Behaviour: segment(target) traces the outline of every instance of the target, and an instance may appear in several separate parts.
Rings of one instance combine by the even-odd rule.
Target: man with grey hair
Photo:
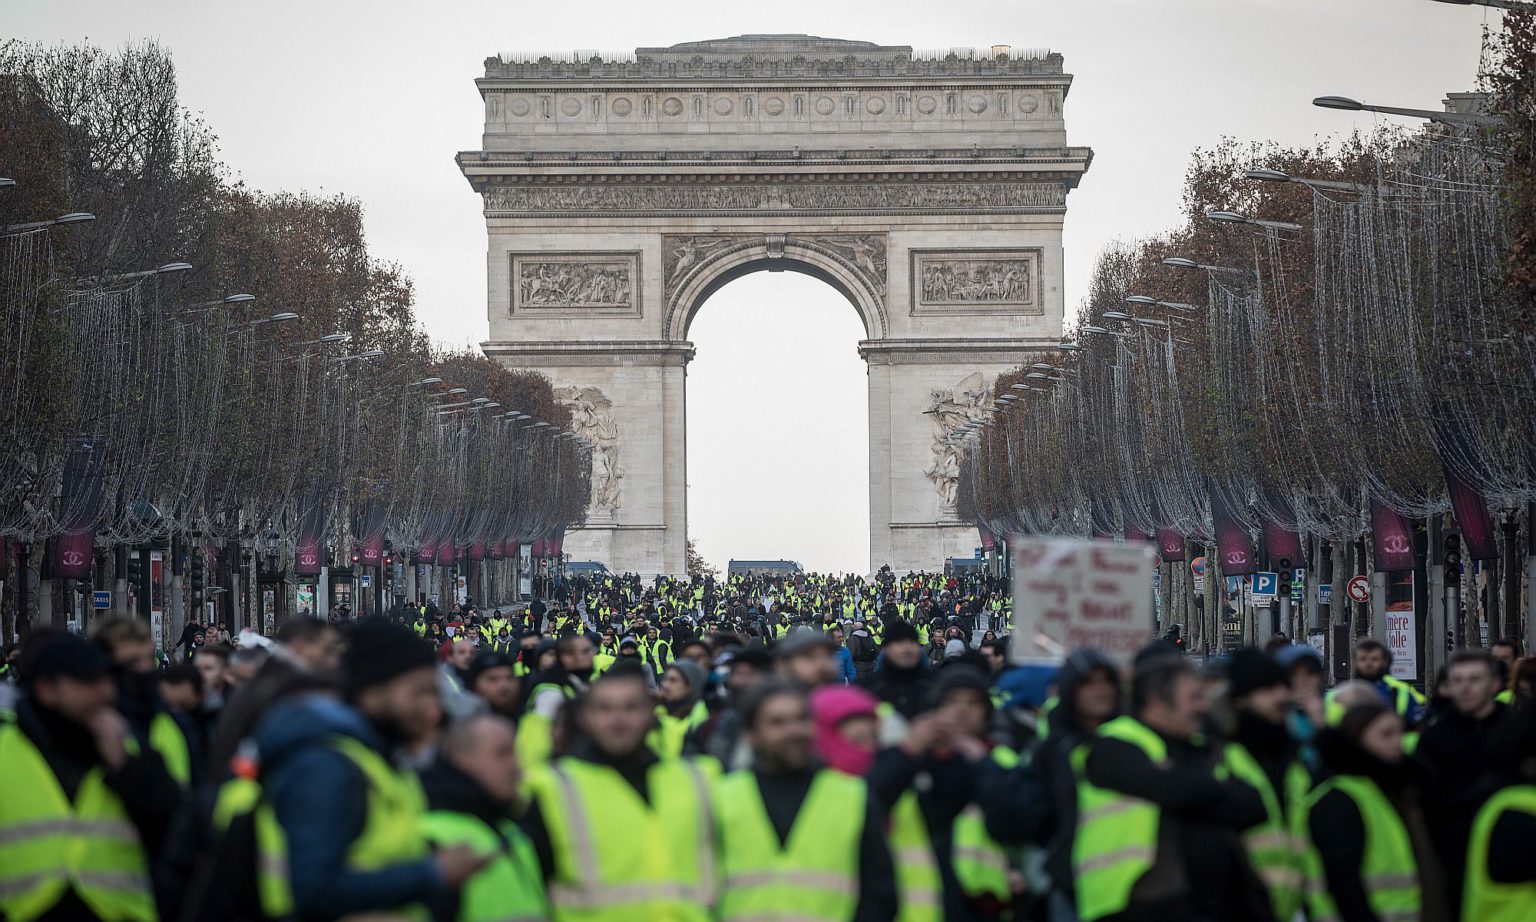
[[[429,840],[438,848],[466,845],[491,862],[459,891],[444,895],[445,905],[433,906],[437,918],[468,919],[501,918],[547,918],[548,908],[538,858],[530,841],[511,819],[521,778],[513,724],[502,716],[479,712],[452,723],[441,741],[437,763],[421,775],[429,807],[424,826]]]

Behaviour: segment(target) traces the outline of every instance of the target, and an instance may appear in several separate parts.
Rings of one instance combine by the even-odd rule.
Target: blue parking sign
[[[1252,593],[1256,598],[1261,597],[1274,598],[1277,592],[1278,582],[1278,575],[1274,572],[1261,572],[1254,573],[1253,580]]]

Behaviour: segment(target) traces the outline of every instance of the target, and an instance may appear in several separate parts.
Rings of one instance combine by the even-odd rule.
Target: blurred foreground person
[[[343,662],[345,702],[313,694],[282,701],[258,725],[255,737],[261,760],[262,782],[287,843],[287,866],[294,914],[301,919],[333,919],[356,913],[380,912],[418,918],[427,915],[427,906],[471,878],[487,861],[467,846],[456,846],[431,856],[423,827],[425,803],[416,774],[398,764],[403,753],[427,739],[442,717],[436,689],[436,658],[408,627],[369,619],[354,628]]]
[[[743,726],[754,757],[753,767],[729,773],[716,785],[715,807],[723,884],[719,916],[725,922],[780,918],[792,907],[794,917],[839,922],[874,922],[893,918],[897,901],[891,857],[884,838],[881,810],[861,777],[817,765],[812,755],[817,732],[803,688],[781,680],[770,680],[751,691],[742,703]],[[825,689],[867,699],[868,742],[873,745],[874,701],[865,692],[833,685]],[[836,710],[839,702],[822,702]]]
[[[1201,737],[1207,708],[1201,676],[1177,654],[1152,649],[1137,662],[1132,684],[1131,713],[1103,724],[1087,755],[1077,806],[1078,820],[1073,849],[1077,913],[1081,920],[1113,919],[1122,922],[1201,922],[1238,919],[1267,921],[1274,916],[1264,889],[1249,865],[1238,832],[1265,821],[1265,809],[1259,794],[1246,784],[1216,777],[1216,755]]]
[[[112,707],[116,691],[107,655],[96,645],[69,633],[44,631],[31,637],[22,656],[23,693],[13,714],[0,715],[0,917],[9,920],[96,920],[147,922],[158,918],[149,869],[180,797],[180,789],[155,749],[136,744],[126,719]]]
[[[714,829],[708,781],[699,767],[684,759],[659,759],[645,742],[654,722],[652,703],[644,673],[615,668],[592,683],[586,693],[572,702],[577,736],[567,754],[529,772],[531,800],[523,825],[534,845],[546,881],[554,920],[710,920],[716,890]]]
[[[1528,706],[1515,710],[1508,723],[1508,733],[1497,750],[1491,767],[1499,788],[1478,811],[1471,828],[1460,917],[1467,922],[1522,922],[1536,917],[1536,840],[1536,709]]]
[[[503,717],[481,713],[456,722],[443,738],[438,762],[422,778],[430,810],[424,823],[427,838],[438,847],[464,845],[491,863],[458,893],[452,893],[433,907],[437,918],[476,922],[496,920],[542,920],[549,916],[543,883],[533,846],[511,818],[521,777],[517,761],[513,723]]]
[[[1453,918],[1446,909],[1444,882],[1424,819],[1418,782],[1403,753],[1403,722],[1394,709],[1377,696],[1349,706],[1334,726],[1319,737],[1319,748],[1324,767],[1323,777],[1305,801],[1307,906],[1313,919],[1346,922],[1446,922]]]

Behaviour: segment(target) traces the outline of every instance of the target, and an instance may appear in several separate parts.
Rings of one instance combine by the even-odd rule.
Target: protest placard
[[[1090,646],[1125,664],[1152,639],[1154,629],[1151,578],[1156,558],[1150,545],[1064,538],[1018,538],[1013,541],[1014,628],[1010,646],[1013,661],[1026,664],[1057,662],[1072,651]]]

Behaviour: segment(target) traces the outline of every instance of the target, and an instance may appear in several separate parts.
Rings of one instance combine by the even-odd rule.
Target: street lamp
[[[1536,13],[1536,3],[1526,2],[1522,0],[1435,0],[1439,2],[1465,6],[1475,5],[1519,12]]]
[[[1180,257],[1165,257],[1161,259],[1161,263],[1171,267],[1197,269],[1209,272],[1214,272],[1247,276],[1248,272],[1241,269],[1203,264],[1191,259]]]
[[[6,177],[0,177],[0,188],[4,188],[13,187],[17,185],[14,179]]]
[[[94,221],[97,216],[86,212],[72,212],[60,216],[54,219],[6,226],[0,226],[0,233],[9,234],[17,234],[50,227],[64,225]]]
[[[1380,105],[1366,104],[1348,97],[1330,95],[1313,98],[1313,106],[1348,111],[1366,111],[1383,114],[1401,115],[1451,125],[1484,126],[1498,125],[1501,120],[1495,116]]]
[[[253,327],[269,323],[276,323],[294,321],[301,319],[299,314],[290,312],[280,312],[265,318],[261,318],[245,325],[249,327]]]
[[[1297,183],[1311,188],[1363,193],[1376,191],[1374,187],[1358,183],[1295,177],[1278,170],[1266,168],[1254,168],[1246,171],[1244,175],[1248,180],[1282,183]]]
[[[1066,341],[1062,341],[1057,346],[1058,350],[1069,353],[1080,352],[1083,348],[1078,344]]]
[[[1299,231],[1303,229],[1301,225],[1285,222],[1269,221],[1256,219],[1230,211],[1214,210],[1204,214],[1208,219],[1219,223],[1240,224],[1250,225],[1274,230]]]
[[[428,377],[414,383],[413,386],[427,386],[441,383],[442,379],[439,377]]]
[[[1132,295],[1125,298],[1125,302],[1145,306],[1159,306],[1182,311],[1200,311],[1199,307],[1195,305],[1181,302],[1167,302],[1143,295]]]
[[[369,350],[364,352],[348,356],[333,357],[330,361],[341,363],[348,363],[353,361],[364,360],[380,357],[386,354],[384,350]]]
[[[350,338],[350,334],[340,333],[334,333],[325,335],[319,338],[302,342],[301,345],[324,344],[330,344],[348,341]]]

